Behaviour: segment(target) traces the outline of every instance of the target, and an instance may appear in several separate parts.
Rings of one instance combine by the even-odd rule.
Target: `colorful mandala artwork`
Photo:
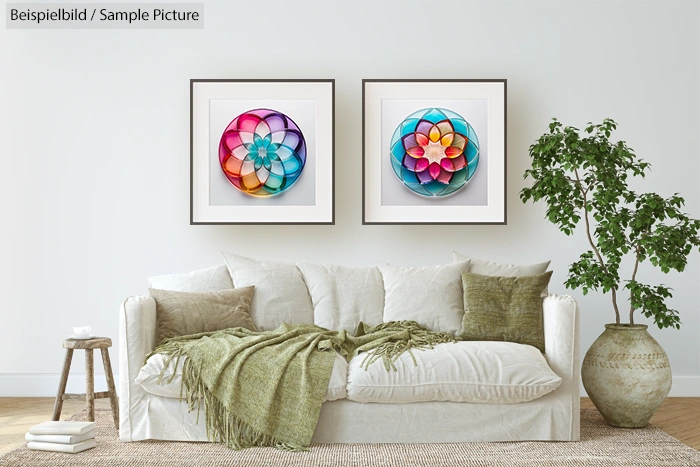
[[[219,160],[223,172],[232,185],[240,191],[256,197],[267,197],[279,194],[289,189],[299,178],[304,168],[307,154],[305,139],[299,127],[285,114],[271,109],[255,109],[244,112],[231,121],[221,136],[219,147]]]
[[[429,108],[412,113],[397,127],[392,137],[390,147],[390,159],[395,174],[407,188],[420,195],[428,197],[438,197],[450,195],[463,188],[475,173],[479,160],[479,142],[475,130],[460,114],[443,108]]]

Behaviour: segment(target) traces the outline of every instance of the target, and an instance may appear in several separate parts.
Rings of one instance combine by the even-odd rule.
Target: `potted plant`
[[[573,127],[565,127],[555,119],[549,126],[549,132],[540,137],[529,149],[533,166],[525,172],[524,178],[533,178],[533,185],[520,191],[522,202],[544,200],[547,204],[546,217],[567,235],[571,235],[582,220],[590,249],[580,255],[579,260],[570,265],[566,288],[581,288],[584,295],[593,289],[610,295],[616,323],[605,325],[605,330],[587,352],[582,365],[582,382],[592,401],[610,425],[624,427],[644,427],[668,394],[671,386],[671,371],[667,355],[658,343],[647,333],[647,325],[635,323],[635,312],[639,311],[661,328],[681,328],[677,310],[667,307],[666,300],[672,297],[671,288],[664,285],[650,285],[640,282],[637,275],[640,265],[648,263],[666,273],[672,270],[683,271],[692,250],[700,245],[700,222],[681,212],[685,200],[677,194],[665,198],[655,193],[636,193],[629,188],[627,181],[630,176],[644,176],[650,165],[637,157],[624,141],[612,142],[610,138],[617,125],[612,119],[606,119],[599,125],[588,124],[583,132]],[[631,276],[623,282],[619,274],[625,257],[630,257]],[[622,307],[629,307],[628,323],[621,323]]]

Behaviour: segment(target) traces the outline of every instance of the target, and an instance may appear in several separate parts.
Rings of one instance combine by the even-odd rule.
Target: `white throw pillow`
[[[134,382],[140,385],[147,392],[159,396],[169,398],[179,398],[182,381],[182,369],[187,357],[182,357],[175,368],[176,357],[171,360],[163,372],[165,357],[161,354],[153,354],[141,369]],[[347,360],[336,352],[334,364],[328,386],[323,401],[329,401],[346,398],[347,371],[348,365]],[[183,391],[182,397],[187,396]],[[160,385],[157,381],[161,378]]]
[[[175,274],[155,276],[148,279],[149,283],[149,288],[164,290],[184,292],[216,292],[235,288],[227,267],[223,264],[217,266],[193,271],[186,274]]]
[[[312,299],[314,310],[314,324],[332,330],[340,330],[344,329],[353,334],[361,321],[373,326],[382,323],[384,303],[384,290],[382,276],[377,267],[355,268],[333,265],[302,263],[297,263]]]
[[[551,260],[540,263],[525,265],[519,265],[505,264],[481,260],[463,255],[457,252],[453,252],[453,261],[456,262],[467,260],[471,261],[468,272],[482,275],[506,277],[517,277],[537,275],[546,272]]]
[[[532,346],[506,342],[464,341],[464,342],[437,344],[434,349],[413,350],[416,364],[408,351],[399,356],[395,362],[398,371],[387,371],[380,360],[373,363],[366,370],[361,366],[366,354],[361,353],[350,361],[348,371],[347,399],[364,403],[407,403],[437,401],[501,404],[527,402],[543,396],[559,387],[563,380],[551,370],[541,352]]]
[[[290,324],[313,324],[313,306],[306,285],[298,268],[292,263],[261,261],[229,253],[223,253],[235,287],[256,286],[250,309],[251,318],[259,330],[274,330],[284,322]]]
[[[382,274],[385,292],[385,298],[383,322],[406,320],[413,320],[433,331],[438,331],[455,333],[460,331],[464,309],[461,273],[468,269],[469,260],[461,262],[430,267],[400,267],[387,264],[379,264],[378,267]]]
[[[552,260],[539,263],[524,265],[519,265],[505,264],[481,260],[463,255],[457,252],[453,252],[453,261],[456,262],[467,260],[471,261],[468,272],[476,274],[491,276],[510,277],[518,277],[538,275],[546,272]],[[542,297],[548,296],[548,288],[545,288],[542,293]]]

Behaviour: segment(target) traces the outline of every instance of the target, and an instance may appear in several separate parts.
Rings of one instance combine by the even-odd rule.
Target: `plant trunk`
[[[635,264],[632,275],[631,281],[636,281],[636,275],[638,270],[640,253],[638,245],[635,249],[636,251],[635,260]],[[634,313],[635,309],[634,307],[630,302],[629,320],[631,325],[635,324],[634,323]],[[631,296],[630,301],[631,303]]]
[[[599,262],[604,270],[608,273],[608,270],[598,248],[595,244],[592,238],[588,211],[587,190],[583,189],[578,172],[577,170],[574,170],[578,186],[583,198],[583,207],[587,238]],[[617,288],[611,288],[612,301],[616,318],[616,324],[620,325],[620,314],[617,303]]]
[[[613,288],[612,290],[611,288],[611,296],[614,309],[616,317],[616,324],[621,324],[620,314],[618,309],[617,302],[617,289]]]

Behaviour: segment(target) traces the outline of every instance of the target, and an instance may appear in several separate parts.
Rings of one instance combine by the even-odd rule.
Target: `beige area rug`
[[[596,410],[581,410],[581,442],[460,443],[456,444],[329,444],[312,446],[311,452],[297,453],[284,452],[271,448],[253,448],[235,452],[217,444],[152,441],[125,443],[119,442],[109,410],[97,410],[96,415],[98,424],[96,448],[76,454],[71,454],[30,451],[25,446],[0,458],[0,467],[72,466],[77,467],[188,467],[230,466],[253,467],[264,466],[305,467],[309,466],[396,467],[452,467],[456,466],[531,467],[593,467],[597,466],[634,467],[649,466],[700,467],[700,452],[696,451],[655,427],[650,426],[643,429],[617,429],[607,426]],[[72,420],[85,420],[85,412],[75,415]]]

